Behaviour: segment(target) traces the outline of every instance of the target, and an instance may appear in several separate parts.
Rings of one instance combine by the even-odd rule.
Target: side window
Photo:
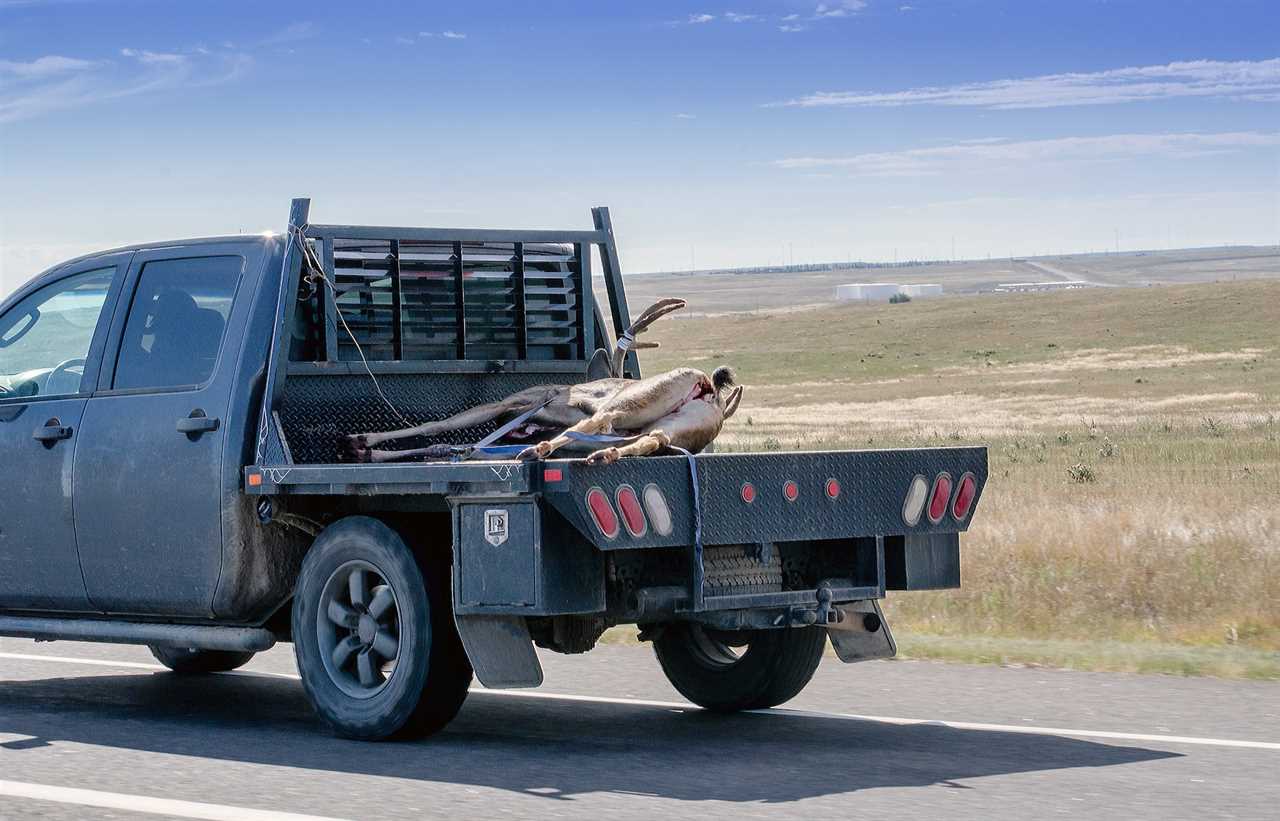
[[[116,269],[112,266],[76,274],[44,287],[11,308],[0,320],[0,400],[41,396],[73,395],[80,391],[86,360],[95,330],[98,325]]]
[[[213,374],[243,264],[240,256],[211,257],[147,262],[141,271],[124,330],[113,383],[113,389],[158,389],[197,386],[206,382]]]

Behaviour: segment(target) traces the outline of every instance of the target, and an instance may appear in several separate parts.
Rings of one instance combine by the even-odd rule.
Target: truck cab
[[[309,221],[309,200],[294,200],[285,234],[158,243],[90,255],[52,268],[0,304],[0,598],[0,636],[142,643],[177,673],[228,671],[278,642],[292,642],[305,689],[320,717],[340,735],[369,739],[428,733],[444,727],[460,707],[473,676],[489,687],[533,687],[542,682],[535,646],[560,653],[585,653],[610,626],[637,623],[672,683],[695,704],[723,711],[774,706],[800,692],[829,643],[843,662],[891,656],[896,648],[878,603],[889,592],[959,586],[959,535],[968,528],[987,476],[985,448],[655,456],[596,466],[577,459],[478,459],[471,448],[498,425],[456,431],[425,444],[452,447],[451,459],[379,464],[342,463],[342,436],[422,424],[535,385],[580,383],[606,375],[611,342],[630,322],[610,214],[595,208],[591,230],[478,230],[329,225]],[[591,288],[596,264],[608,298],[607,316]],[[625,376],[641,376],[633,351],[625,359]]]

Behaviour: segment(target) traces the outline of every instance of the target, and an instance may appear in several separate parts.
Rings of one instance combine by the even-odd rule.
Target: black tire
[[[693,623],[683,622],[669,625],[654,641],[654,649],[664,673],[675,688],[690,701],[711,711],[726,712],[774,707],[788,701],[800,692],[813,676],[825,650],[826,630],[816,627],[806,627],[744,631],[715,631]]]
[[[294,599],[292,625],[295,653],[304,688],[320,718],[339,736],[364,740],[418,737],[439,731],[455,717],[467,695],[472,673],[452,622],[447,567],[437,569],[427,579],[410,549],[396,532],[377,519],[357,516],[344,519],[323,530],[303,561]]]
[[[154,645],[150,645],[149,650],[155,658],[172,671],[179,674],[205,674],[223,672],[234,670],[244,665],[254,657],[255,653],[250,651],[238,652],[234,651],[200,650],[193,648],[182,648]]]

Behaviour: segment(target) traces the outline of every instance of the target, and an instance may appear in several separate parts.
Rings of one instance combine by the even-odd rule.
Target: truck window
[[[79,273],[42,288],[10,309],[0,321],[0,400],[41,396],[61,396],[80,392],[85,361],[116,270],[113,266]]]
[[[244,260],[237,255],[147,262],[143,267],[129,311],[113,381],[114,390],[159,389],[194,386],[204,384],[213,374]]]

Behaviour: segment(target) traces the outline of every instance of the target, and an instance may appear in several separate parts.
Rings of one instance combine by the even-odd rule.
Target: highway
[[[780,818],[831,819],[864,817],[1016,819],[1067,815],[1092,818],[1280,818],[1280,683],[1086,673],[893,661],[850,666],[828,657],[808,689],[784,709],[726,717],[708,714],[683,702],[662,676],[648,647],[604,646],[583,657],[543,656],[547,682],[537,691],[474,691],[457,720],[441,735],[420,742],[372,744],[334,739],[313,719],[298,683],[288,645],[258,656],[242,672],[187,679],[162,671],[144,648],[0,639],[0,819],[218,819],[292,821],[300,819],[501,818],[637,819]]]

